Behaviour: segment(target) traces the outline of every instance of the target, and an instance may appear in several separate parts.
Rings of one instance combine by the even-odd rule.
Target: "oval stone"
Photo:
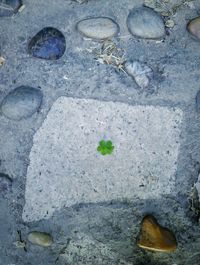
[[[32,242],[30,243],[35,244],[41,246],[46,247],[50,246],[53,242],[53,240],[51,236],[47,233],[35,231],[34,231],[30,233],[29,232],[28,238],[29,242]]]
[[[26,86],[20,86],[15,89],[8,94],[4,99],[1,104],[0,109],[3,115],[9,119],[18,121],[24,118],[27,118],[33,115],[39,108],[42,102],[42,92],[38,89]]]
[[[194,19],[189,22],[187,26],[187,30],[190,31],[188,32],[198,39],[200,39],[200,17],[198,17]]]
[[[64,35],[60,31],[55,28],[51,27],[48,27],[44,28],[35,35],[31,40],[28,45],[28,53],[34,57],[44,59],[51,60],[55,60],[60,58],[64,53],[66,49],[66,41]]]
[[[17,13],[17,12],[22,5],[22,0],[0,0],[0,17],[8,16],[12,16],[13,14]]]
[[[165,28],[164,23],[161,17],[153,10],[149,8],[145,7],[140,7],[138,8],[134,8],[129,14],[127,20],[127,25],[129,30],[131,34],[140,38],[151,39],[159,39],[165,36]]]
[[[111,18],[105,17],[97,17],[95,18],[90,18],[82,20],[77,23],[76,27],[79,32],[86,37],[98,40],[102,40],[110,38],[116,35],[119,31],[119,27],[117,23],[113,20]]]

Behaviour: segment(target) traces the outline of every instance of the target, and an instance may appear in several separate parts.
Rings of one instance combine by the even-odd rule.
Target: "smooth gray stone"
[[[0,17],[11,16],[16,13],[17,13],[18,9],[23,5],[22,0],[0,0]]]
[[[20,86],[15,89],[8,94],[4,99],[1,104],[0,109],[2,114],[9,119],[18,121],[24,118],[27,118],[33,115],[39,108],[42,102],[42,96],[43,98],[42,92],[38,89],[26,86]]]
[[[86,37],[98,40],[101,40],[110,38],[118,34],[119,30],[119,26],[115,21],[110,18],[106,17],[98,17],[94,18],[90,18],[82,20],[77,23],[76,27],[79,32]]]
[[[127,25],[129,30],[131,34],[140,38],[151,39],[159,39],[165,36],[165,28],[164,23],[161,17],[153,10],[149,8],[145,7],[140,7],[138,8],[134,8],[129,14],[127,20]]]

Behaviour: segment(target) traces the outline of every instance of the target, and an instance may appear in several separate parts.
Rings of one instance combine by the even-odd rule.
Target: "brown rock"
[[[153,216],[149,215],[148,215],[143,218],[141,225],[141,227],[139,239],[137,243],[139,247],[149,250],[156,251],[164,252],[168,252],[172,251],[176,249],[177,245],[176,239],[173,233],[169,230],[159,225],[157,221]]]
[[[200,17],[198,17],[194,19],[189,22],[187,26],[187,29],[189,32],[190,33],[197,38],[200,39]]]

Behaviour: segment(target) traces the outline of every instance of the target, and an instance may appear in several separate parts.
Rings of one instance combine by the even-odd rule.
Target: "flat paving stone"
[[[22,217],[26,221],[34,221],[52,216],[55,210],[81,203],[91,203],[104,202],[112,200],[134,199],[136,197],[143,199],[158,198],[173,191],[175,183],[175,176],[179,151],[181,127],[183,113],[181,109],[156,106],[146,106],[138,105],[134,106],[117,102],[106,102],[89,99],[80,99],[60,97],[53,105],[42,125],[34,136],[32,148],[30,154],[30,163],[27,170],[27,174],[25,198],[25,204]],[[111,155],[103,156],[97,151],[98,142],[103,139],[111,140],[115,148]]]

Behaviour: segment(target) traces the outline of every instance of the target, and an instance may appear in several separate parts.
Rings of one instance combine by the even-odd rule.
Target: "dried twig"
[[[124,69],[124,58],[123,53],[121,56],[121,50],[117,48],[117,47],[114,42],[110,41],[105,41],[102,45],[100,49],[101,50],[94,50],[93,52],[97,61],[102,64],[108,64],[113,66],[119,70],[124,72],[125,73],[126,73]]]

